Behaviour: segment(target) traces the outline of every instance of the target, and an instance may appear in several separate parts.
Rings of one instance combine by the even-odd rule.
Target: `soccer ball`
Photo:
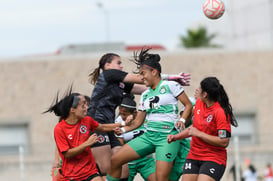
[[[208,17],[210,19],[217,19],[221,17],[225,11],[225,7],[224,3],[220,0],[205,0],[205,2],[203,4],[203,11],[206,17]]]

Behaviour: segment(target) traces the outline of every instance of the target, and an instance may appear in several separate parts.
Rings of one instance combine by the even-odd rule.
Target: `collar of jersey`
[[[154,90],[150,87],[149,86],[150,91],[156,91],[160,86],[163,81],[162,79]]]

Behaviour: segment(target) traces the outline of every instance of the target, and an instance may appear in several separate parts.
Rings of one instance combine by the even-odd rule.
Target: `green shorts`
[[[156,167],[155,161],[152,155],[148,155],[143,158],[128,163],[129,171],[129,176],[128,181],[133,181],[137,173],[141,173],[140,174],[145,181],[147,181],[147,178],[153,173],[155,173]]]
[[[174,181],[178,181],[181,176],[183,172],[182,167],[184,164],[190,149],[190,140],[188,140],[184,139],[186,140],[182,140],[176,141],[180,143],[180,148],[176,158],[175,158],[174,162],[169,178],[169,180]]]
[[[157,132],[147,130],[147,131],[140,136],[130,141],[128,144],[131,148],[135,150],[137,154],[141,157],[151,154],[155,152],[156,158],[156,160],[171,162],[176,158],[177,154],[178,151],[180,147],[179,142],[173,142],[169,144],[167,141],[167,135],[170,134],[175,134],[179,133],[175,130],[174,130],[169,133]]]

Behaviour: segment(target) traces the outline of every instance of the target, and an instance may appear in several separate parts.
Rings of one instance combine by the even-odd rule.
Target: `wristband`
[[[168,74],[161,74],[161,79],[164,80],[168,80],[169,76]]]
[[[181,117],[179,120],[180,121],[184,123],[185,125],[186,120],[185,119]]]
[[[121,128],[122,133],[125,133],[126,131],[124,127]]]
[[[125,126],[126,125],[125,121],[121,121],[121,126]]]

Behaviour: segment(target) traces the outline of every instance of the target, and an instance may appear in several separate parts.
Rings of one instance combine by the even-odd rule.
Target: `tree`
[[[215,44],[211,44],[211,40],[216,37],[216,33],[209,35],[208,36],[207,30],[205,27],[201,26],[197,29],[188,29],[187,31],[187,35],[185,36],[181,36],[180,38],[182,45],[186,48],[191,48],[208,47],[222,47],[220,46]]]

